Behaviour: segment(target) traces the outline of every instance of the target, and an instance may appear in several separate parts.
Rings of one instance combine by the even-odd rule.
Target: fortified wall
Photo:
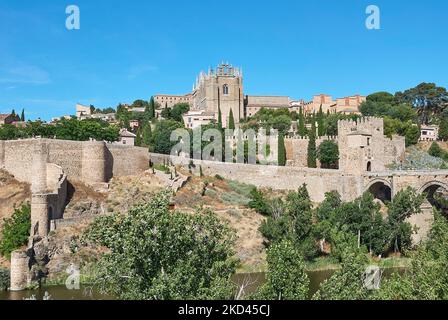
[[[0,141],[0,168],[3,168],[14,176],[18,180],[34,184],[42,182],[43,176],[38,173],[45,171],[41,168],[32,168],[34,149],[37,144],[42,144],[44,149],[40,152],[45,159],[45,163],[53,163],[61,167],[69,180],[79,181],[89,184],[94,185],[98,183],[106,183],[114,176],[124,176],[147,170],[149,160],[149,156],[146,148],[141,148],[94,141],[84,142],[47,139],[27,139],[23,140]],[[39,177],[31,178],[36,175]]]
[[[0,141],[0,167],[15,176],[17,180],[30,183],[32,192],[31,203],[31,226],[29,246],[26,252],[18,251],[13,253],[11,259],[11,281],[10,290],[15,291],[24,289],[32,281],[36,278],[32,268],[35,263],[34,246],[47,236],[50,230],[55,229],[55,220],[62,219],[67,199],[67,185],[69,180],[82,182],[95,188],[102,187],[114,176],[126,176],[147,170],[149,162],[149,157],[147,149],[128,146],[109,144],[94,141],[86,142],[69,141],[46,139],[26,139],[28,140]]]
[[[385,171],[388,164],[399,162],[403,159],[405,152],[405,138],[400,136],[394,136],[391,138],[384,136],[384,123],[382,118],[366,117],[356,121],[350,120],[338,121],[338,136],[316,138],[316,147],[318,148],[323,141],[330,140],[338,144],[340,156],[339,167],[345,172],[355,174],[361,174],[367,171]],[[287,166],[303,167],[307,167],[308,147],[309,141],[308,137],[295,137],[285,139]]]

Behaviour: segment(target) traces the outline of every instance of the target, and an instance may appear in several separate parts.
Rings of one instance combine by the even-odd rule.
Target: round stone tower
[[[1,169],[4,165],[5,157],[5,141],[1,140],[3,141],[0,141],[0,167]]]
[[[47,190],[47,172],[48,148],[47,143],[41,140],[38,140],[33,147],[32,173],[33,173],[31,178],[32,186],[32,193],[45,193]]]
[[[29,274],[29,258],[26,253],[27,252],[21,251],[13,251],[11,257],[11,263],[10,286],[10,291],[20,291],[25,289],[28,284]]]
[[[48,204],[47,187],[47,171],[48,147],[45,141],[38,140],[34,146],[33,151],[33,156],[32,169],[33,175],[31,179],[32,180],[31,219],[31,236],[39,236],[44,237],[48,235],[49,229]]]
[[[101,183],[107,182],[107,172],[106,174],[107,166],[107,150],[105,142],[90,141],[83,143],[82,152],[82,181],[88,184],[92,184]]]

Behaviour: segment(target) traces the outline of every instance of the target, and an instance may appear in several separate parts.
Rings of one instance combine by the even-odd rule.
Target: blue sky
[[[311,99],[313,94],[326,93],[339,97],[357,93],[366,94],[382,90],[393,92],[414,86],[424,81],[448,87],[448,18],[448,0],[392,0],[315,0],[311,1],[287,0],[104,0],[74,0],[70,2],[58,0],[0,0],[0,112],[25,109],[28,118],[49,119],[54,116],[74,113],[75,103],[92,104],[98,107],[116,106],[120,102],[131,102],[136,99],[147,99],[155,93],[188,93],[199,71],[225,61],[244,68],[245,94],[289,95],[293,98]],[[71,4],[79,5],[81,15],[81,30],[68,31],[65,27],[65,8]],[[369,30],[365,27],[366,7],[372,3],[381,9],[381,30]]]

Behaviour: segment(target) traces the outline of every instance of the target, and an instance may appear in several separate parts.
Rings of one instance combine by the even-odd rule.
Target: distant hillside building
[[[77,103],[79,104],[76,104],[76,117],[79,119],[84,116],[88,116],[92,115],[92,108],[89,106],[85,106],[81,104]]]
[[[18,115],[12,114],[0,114],[0,126],[8,124],[12,124],[15,122],[21,121]]]
[[[115,142],[115,144],[125,145],[129,146],[133,146],[135,145],[136,135],[130,132],[126,129],[121,129],[119,133],[119,138],[118,142]]]
[[[295,104],[295,112],[302,106],[304,114],[311,114],[319,112],[321,106],[324,113],[341,113],[349,115],[352,114],[361,114],[359,110],[362,103],[366,101],[366,97],[358,95],[350,96],[342,98],[338,98],[335,100],[329,95],[326,94],[314,95],[312,102],[306,102],[302,101]]]
[[[213,121],[218,121],[219,110],[221,111],[223,127],[227,127],[227,119],[232,109],[236,126],[243,119],[253,116],[263,108],[274,109],[280,109],[284,108],[289,110],[298,112],[302,108],[305,114],[317,113],[322,105],[323,112],[351,114],[359,114],[359,107],[362,102],[366,101],[366,97],[358,95],[341,98],[333,100],[331,96],[323,94],[315,96],[311,102],[306,102],[303,100],[293,100],[286,96],[278,96],[262,95],[258,96],[244,95],[243,76],[242,69],[227,63],[221,63],[215,70],[210,68],[207,73],[201,72],[194,83],[192,93],[184,95],[179,95],[159,94],[154,96],[155,102],[159,104],[161,108],[167,107],[171,107],[179,103],[186,103],[190,105],[190,112],[184,116],[185,126],[191,128],[204,123],[209,123]]]
[[[186,103],[190,105],[191,106],[192,105],[192,101],[191,100],[192,96],[191,94],[181,95],[171,95],[159,94],[154,96],[154,100],[156,104],[158,104],[161,108],[165,108],[166,107],[171,108],[175,105],[181,103]]]
[[[434,125],[422,125],[421,128],[421,132],[420,141],[437,141],[439,137],[439,127]]]

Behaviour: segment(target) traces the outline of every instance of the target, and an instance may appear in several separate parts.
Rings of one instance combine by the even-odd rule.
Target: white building
[[[130,132],[125,129],[121,129],[119,135],[119,141],[114,143],[117,144],[133,146],[135,145],[135,140],[137,136],[134,134]]]
[[[200,111],[190,111],[184,115],[183,116],[184,123],[186,128],[193,129],[194,129],[202,125],[206,125],[213,121],[215,121],[215,116],[214,112]]]
[[[439,137],[439,127],[434,125],[430,125],[426,126],[421,126],[421,132],[420,141],[437,141]]]

